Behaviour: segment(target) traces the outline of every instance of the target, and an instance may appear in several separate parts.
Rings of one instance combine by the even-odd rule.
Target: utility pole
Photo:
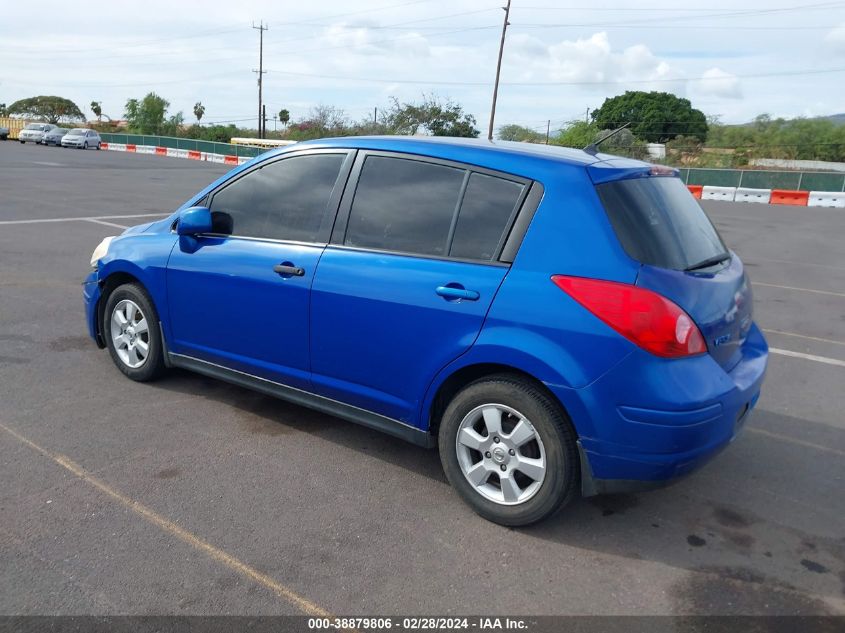
[[[377,110],[378,112],[377,105],[374,109],[374,124],[377,124]]]
[[[547,128],[546,135],[545,144],[549,145],[550,129],[550,120],[548,120],[547,123]]]
[[[268,118],[267,120],[266,109],[266,105],[262,105],[262,132],[263,130],[262,138],[266,138],[266,125]]]
[[[263,25],[263,19],[258,26],[252,25],[253,29],[259,30],[260,34],[259,59],[259,69],[252,71],[258,74],[258,138],[264,138],[263,104],[262,99],[262,94],[263,74],[267,73],[263,69],[263,32],[270,28]]]
[[[503,8],[505,12],[497,64],[490,119],[488,131],[488,140],[492,140],[493,136],[494,122],[501,67],[507,27],[509,24],[508,20],[511,3],[511,0],[507,0],[507,5]]]
[[[585,118],[585,123],[589,124],[589,114],[590,110],[588,106],[586,109]]]

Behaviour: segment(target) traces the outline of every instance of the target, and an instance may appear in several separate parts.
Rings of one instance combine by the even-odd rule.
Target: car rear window
[[[641,263],[669,269],[684,270],[728,252],[720,236],[701,207],[691,195],[679,178],[651,177],[614,181],[598,185],[596,189],[617,236],[628,255]]]

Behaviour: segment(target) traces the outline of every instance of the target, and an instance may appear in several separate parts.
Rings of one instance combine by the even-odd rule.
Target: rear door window
[[[344,243],[349,246],[424,255],[447,256],[448,241],[453,220],[467,170],[417,160],[368,155],[363,165],[350,211]]]
[[[497,255],[506,231],[510,225],[525,187],[523,184],[501,178],[478,173],[471,173],[461,205],[449,254],[453,257],[467,259],[491,260]]]
[[[696,202],[680,179],[665,177],[650,177],[614,181],[598,185],[596,189],[617,236],[628,255],[640,263],[676,270],[684,270],[711,259],[728,253],[724,243],[700,205]]]
[[[328,204],[346,154],[312,154],[281,159],[248,173],[214,194],[211,204],[215,232],[244,237],[253,237],[293,241],[316,242],[327,221]]]

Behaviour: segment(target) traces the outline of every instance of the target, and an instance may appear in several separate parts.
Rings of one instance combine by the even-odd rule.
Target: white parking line
[[[128,228],[128,226],[119,224],[98,219],[87,219],[86,221],[103,225],[108,226],[124,229]]]
[[[758,434],[794,444],[811,448],[824,452],[828,452],[841,457],[845,457],[845,452],[837,449],[806,441],[776,433],[755,427],[750,426],[745,429],[749,432]]]
[[[782,289],[799,291],[832,296],[845,297],[845,293],[834,292],[798,287],[787,286],[765,283],[757,281],[753,281],[753,286],[762,286]]]
[[[845,345],[845,341],[840,341],[824,338],[800,334],[796,333],[773,329],[762,328],[763,332],[799,338],[838,345]]]
[[[55,218],[38,219],[22,220],[8,220],[0,221],[0,225],[10,225],[29,224],[48,223],[78,221],[91,221],[115,219],[142,218],[166,217],[170,213],[153,213],[151,214],[115,215]]]
[[[769,352],[780,355],[798,358],[831,365],[845,367],[845,361],[837,359],[802,353],[776,348],[769,348]]]

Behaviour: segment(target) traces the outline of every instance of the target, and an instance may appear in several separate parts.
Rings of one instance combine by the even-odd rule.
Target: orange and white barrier
[[[743,202],[769,204],[771,195],[771,190],[767,189],[743,188],[737,188],[734,199],[735,202]]]
[[[735,196],[736,191],[736,187],[707,186],[703,186],[702,199],[707,200],[733,201]]]
[[[718,186],[686,185],[690,192],[696,199],[742,202],[779,205],[819,207],[840,208],[845,208],[845,192],[827,192],[796,190],[719,187]]]

